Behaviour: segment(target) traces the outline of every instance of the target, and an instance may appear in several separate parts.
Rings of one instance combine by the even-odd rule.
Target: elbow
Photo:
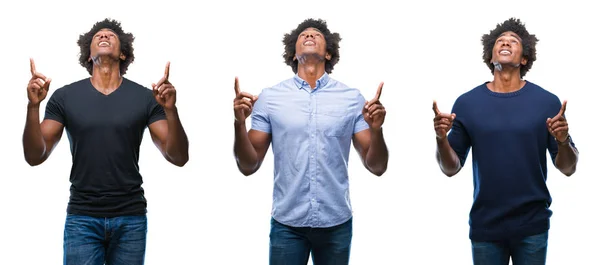
[[[174,165],[179,167],[183,167],[189,160],[189,156],[186,154],[182,156],[170,156],[166,159]]]
[[[443,171],[444,174],[448,177],[452,177],[458,173],[459,172],[453,172]]]
[[[381,177],[387,170],[387,162],[386,162],[379,165],[372,165],[374,166],[369,165],[368,164],[367,169],[373,174],[378,177]]]
[[[33,167],[38,165],[41,164],[39,161],[35,161],[31,159],[27,159],[27,158],[25,159],[26,161],[29,165],[29,166]]]
[[[185,166],[185,163],[186,165],[188,161],[187,157],[186,159],[180,160],[176,162],[172,163],[175,165],[179,167],[181,167]]]
[[[441,165],[440,164],[440,168],[444,175],[448,176],[446,177],[451,177],[455,176],[458,172],[460,172],[461,167],[460,164],[459,165],[451,169],[445,168]]]
[[[29,156],[26,153],[25,156],[25,160],[29,166],[33,167],[39,165],[43,162],[43,160]]]
[[[371,170],[372,174],[373,174],[378,177],[381,177],[387,170],[387,165],[383,165],[383,166]]]
[[[256,171],[248,170],[240,169],[240,171],[243,175],[247,177],[253,174]]]
[[[245,176],[249,176],[253,174],[258,170],[259,166],[259,164],[253,164],[251,165],[240,163],[239,159],[236,159],[236,163],[239,171]]]
[[[562,172],[565,176],[569,177],[573,175],[576,171],[576,167],[574,166],[569,169],[567,170],[562,170]]]

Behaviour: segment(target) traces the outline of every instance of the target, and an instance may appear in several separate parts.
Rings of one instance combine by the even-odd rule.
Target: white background
[[[120,20],[125,31],[134,33],[135,60],[125,77],[148,86],[160,79],[167,61],[171,61],[171,80],[177,89],[180,116],[190,140],[190,161],[184,168],[177,168],[164,160],[146,133],[141,150],[140,166],[148,201],[149,226],[146,264],[267,264],[272,187],[273,157],[270,149],[261,170],[247,178],[237,171],[232,153],[233,137],[232,105],[234,76],[239,76],[242,90],[257,94],[264,88],[291,77],[294,73],[283,62],[282,36],[308,17],[326,19],[331,30],[341,34],[341,60],[335,67],[332,77],[360,90],[367,99],[373,97],[380,81],[385,82],[381,100],[388,110],[384,130],[390,154],[388,171],[380,178],[369,174],[352,150],[350,161],[351,195],[355,214],[351,264],[471,264],[468,218],[473,192],[470,155],[466,167],[455,177],[447,178],[439,170],[434,158],[435,144],[431,110],[432,100],[436,98],[441,111],[448,112],[459,95],[493,77],[481,58],[481,36],[509,17],[521,17],[530,32],[538,36],[538,59],[525,78],[569,101],[567,112],[571,133],[581,153],[577,172],[568,179],[549,164],[548,186],[554,199],[547,264],[600,264],[598,255],[600,231],[596,200],[600,174],[593,168],[599,163],[596,112],[599,36],[600,20],[590,1],[479,1],[471,3],[456,1],[362,1],[356,4],[345,1],[211,1],[207,3],[192,1],[32,1],[3,2],[0,74],[4,85],[0,111],[3,115],[0,190],[1,264],[62,264],[63,230],[70,185],[68,178],[71,164],[68,139],[65,134],[52,155],[44,164],[31,168],[23,159],[21,138],[25,120],[27,98],[25,88],[30,77],[29,58],[34,57],[38,71],[53,79],[50,91],[89,76],[78,63],[77,37],[90,29],[95,22],[108,17]]]

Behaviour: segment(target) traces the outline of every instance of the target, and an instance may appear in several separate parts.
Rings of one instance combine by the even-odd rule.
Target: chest
[[[488,102],[482,102],[473,106],[468,114],[466,114],[465,124],[469,134],[475,137],[528,137],[533,140],[538,137],[545,137],[547,133],[546,123],[546,119],[554,117],[547,110],[547,108],[535,108],[525,102],[500,99],[500,100]]]
[[[352,134],[354,121],[361,115],[361,105],[356,99],[347,97],[342,93],[302,93],[305,91],[299,91],[296,95],[285,100],[275,100],[269,102],[269,114],[273,128],[273,133],[279,133],[290,134],[296,132],[310,132],[311,135],[317,134],[327,136],[343,136]]]
[[[138,131],[144,129],[148,118],[148,107],[143,97],[137,98],[128,97],[127,95],[104,95],[92,92],[92,93],[69,97],[65,104],[66,124],[67,129],[73,133],[102,132]]]

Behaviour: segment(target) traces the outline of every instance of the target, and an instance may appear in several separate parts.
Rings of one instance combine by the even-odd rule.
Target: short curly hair
[[[287,65],[291,66],[294,73],[298,73],[298,61],[294,59],[296,55],[296,43],[299,36],[306,28],[314,28],[321,32],[324,35],[326,43],[326,51],[331,57],[325,64],[325,71],[329,74],[331,74],[335,65],[339,60],[339,43],[342,39],[338,33],[331,33],[327,26],[326,21],[319,19],[309,19],[311,18],[305,20],[297,26],[297,28],[288,33],[284,34],[283,43],[285,47],[285,51],[283,54],[284,61]]]
[[[93,68],[93,62],[89,61],[91,50],[90,50],[93,37],[97,32],[103,29],[108,29],[114,32],[118,36],[120,43],[120,51],[125,57],[125,59],[120,61],[120,74],[123,75],[127,72],[128,67],[135,59],[133,52],[134,50],[133,46],[134,36],[130,33],[125,33],[121,27],[121,23],[115,20],[106,18],[105,20],[95,23],[89,31],[79,36],[77,43],[80,48],[80,55],[79,59],[80,65],[87,69],[88,73],[92,76]]]
[[[493,75],[494,71],[494,66],[491,61],[493,48],[497,39],[498,39],[500,35],[507,31],[511,31],[518,35],[521,39],[522,47],[522,55],[527,61],[526,65],[521,65],[520,70],[521,79],[531,68],[533,63],[536,59],[536,43],[538,42],[538,38],[534,34],[530,34],[525,27],[525,26],[518,18],[511,18],[497,25],[495,29],[491,30],[489,34],[484,34],[481,39],[483,46],[483,61],[490,69]]]

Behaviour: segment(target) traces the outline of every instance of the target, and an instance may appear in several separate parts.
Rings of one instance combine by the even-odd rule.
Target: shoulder
[[[80,80],[79,80],[65,85],[55,90],[51,96],[52,98],[63,97],[66,95],[71,94],[76,91],[82,91],[80,90],[86,86],[92,85],[88,82],[90,82],[89,78],[85,78]]]
[[[145,94],[152,95],[152,91],[151,89],[140,84],[129,79],[125,78],[123,78],[122,85],[125,88],[136,93],[141,93]]]
[[[459,106],[472,103],[479,101],[484,94],[486,88],[487,82],[484,83],[479,85],[465,92],[458,97],[455,102],[455,106]]]
[[[527,82],[526,84],[533,93],[535,93],[535,96],[540,97],[546,100],[553,101],[560,101],[558,97],[559,96],[557,96],[551,92],[532,82],[528,81],[525,82]]]

